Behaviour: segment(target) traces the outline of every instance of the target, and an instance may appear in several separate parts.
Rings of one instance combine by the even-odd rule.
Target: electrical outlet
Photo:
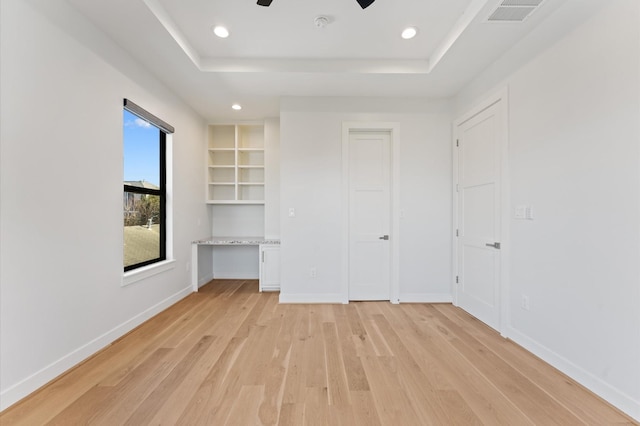
[[[316,267],[311,267],[309,272],[309,276],[312,278],[316,278],[317,276],[317,271]]]
[[[522,296],[521,303],[521,307],[523,310],[530,311],[530,301],[529,296],[523,294]]]

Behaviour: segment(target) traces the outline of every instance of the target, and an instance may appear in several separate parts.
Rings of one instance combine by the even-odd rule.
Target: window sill
[[[123,276],[122,287],[124,287],[134,283],[148,278],[155,275],[174,269],[175,265],[175,260],[166,260],[154,264],[139,268],[135,270],[125,272]]]

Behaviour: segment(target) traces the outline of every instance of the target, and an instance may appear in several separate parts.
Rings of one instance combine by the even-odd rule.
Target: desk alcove
[[[199,251],[207,247],[225,248],[236,247],[257,247],[258,251],[255,258],[259,265],[259,291],[279,291],[280,259],[279,255],[280,241],[275,239],[266,239],[262,237],[230,237],[210,237],[192,242],[191,271],[191,282],[193,291],[197,293],[199,286],[199,269],[198,265]],[[215,279],[215,271],[213,271],[213,276]]]

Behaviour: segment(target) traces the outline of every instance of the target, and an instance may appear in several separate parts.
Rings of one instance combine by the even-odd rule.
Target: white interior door
[[[390,300],[390,266],[391,246],[390,242],[391,216],[391,143],[390,132],[349,132],[349,300]]]
[[[458,126],[457,131],[458,166],[457,193],[458,198],[457,225],[457,302],[459,306],[498,331],[500,327],[500,305],[501,219],[500,215],[501,197],[501,163],[500,156],[503,133],[501,115],[501,106],[499,102],[480,112]]]

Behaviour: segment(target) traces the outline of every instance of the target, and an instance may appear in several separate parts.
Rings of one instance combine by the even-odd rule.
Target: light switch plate
[[[533,214],[532,207],[529,205],[518,205],[515,209],[515,219],[526,220],[533,220]]]
[[[532,207],[528,205],[525,211],[525,219],[529,220],[533,220],[533,214]]]

